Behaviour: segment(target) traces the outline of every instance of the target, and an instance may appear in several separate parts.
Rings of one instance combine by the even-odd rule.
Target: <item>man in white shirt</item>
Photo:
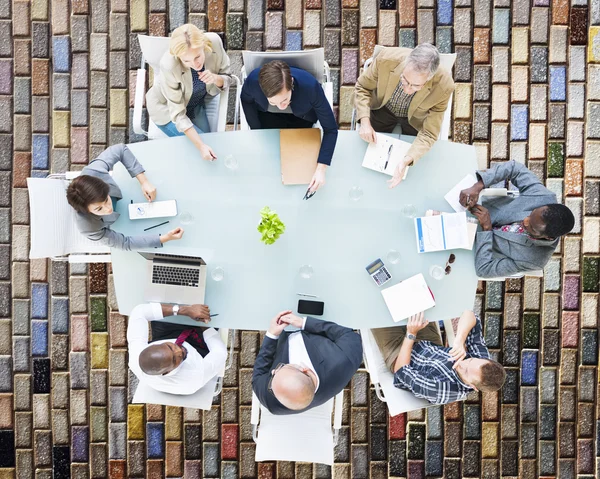
[[[362,362],[362,346],[360,338],[353,330],[330,322],[309,317],[301,318],[294,315],[289,311],[283,311],[273,318],[255,362],[252,381],[253,389],[259,400],[272,414],[295,414],[323,404],[340,392],[348,383]],[[283,330],[290,324],[301,331],[287,332]]]
[[[129,366],[140,381],[159,391],[172,394],[185,395],[193,394],[224,368],[227,355],[227,348],[214,328],[194,328],[190,326],[159,321],[166,316],[182,315],[207,324],[210,320],[210,309],[204,305],[176,305],[152,303],[140,305],[134,308],[129,317],[127,336],[129,351]],[[149,345],[148,336],[148,325],[150,321],[154,340]],[[203,334],[198,334],[197,329]]]

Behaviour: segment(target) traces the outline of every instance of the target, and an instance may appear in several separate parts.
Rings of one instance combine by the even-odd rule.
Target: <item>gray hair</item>
[[[429,43],[422,43],[412,50],[407,59],[407,64],[411,65],[415,72],[422,74],[427,74],[429,78],[433,77],[439,67],[440,61],[440,55],[438,49],[433,45]]]

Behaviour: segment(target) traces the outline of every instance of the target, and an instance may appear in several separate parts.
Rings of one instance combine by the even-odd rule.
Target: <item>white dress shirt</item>
[[[159,391],[173,394],[186,395],[193,394],[224,368],[227,356],[227,349],[215,328],[209,328],[204,331],[203,338],[209,350],[208,354],[203,358],[194,347],[185,342],[181,345],[187,349],[187,357],[177,368],[165,375],[149,375],[143,372],[139,364],[139,358],[142,351],[149,345],[148,338],[148,321],[159,320],[163,319],[161,304],[156,303],[138,305],[133,310],[129,317],[127,336],[129,351],[129,367],[140,381]],[[177,339],[167,339],[154,342],[151,344],[160,344],[166,342],[173,342]]]
[[[320,380],[312,363],[308,354],[302,335],[300,331],[297,331],[290,334],[288,340],[288,346],[289,364],[293,364],[305,366],[309,368],[314,373],[317,380],[315,392],[319,389]],[[265,336],[277,340],[279,337],[267,332]],[[303,318],[302,331],[306,323],[306,317]]]

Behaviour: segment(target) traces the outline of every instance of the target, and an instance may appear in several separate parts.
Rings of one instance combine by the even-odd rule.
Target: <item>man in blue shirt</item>
[[[483,337],[481,322],[472,311],[465,311],[460,318],[453,347],[443,347],[438,339],[438,345],[431,341],[422,339],[424,333],[418,334],[425,329],[431,330],[433,323],[429,323],[422,312],[410,318],[406,327],[385,328],[372,330],[388,366],[394,373],[394,385],[399,388],[410,390],[417,397],[425,399],[431,403],[440,405],[465,399],[470,391],[492,392],[500,389],[504,383],[506,374],[502,365],[491,359]],[[390,341],[391,329],[396,329],[395,341]]]

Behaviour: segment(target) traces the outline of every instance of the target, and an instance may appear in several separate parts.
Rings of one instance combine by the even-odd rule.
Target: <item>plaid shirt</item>
[[[408,112],[410,104],[416,92],[409,95],[404,92],[400,81],[385,107],[398,118],[405,118],[408,116]]]
[[[444,404],[465,399],[472,388],[466,385],[452,368],[454,363],[448,354],[451,348],[438,346],[428,341],[420,341],[415,344],[412,351],[410,363],[397,371],[394,376],[394,387],[411,390],[416,397],[423,398],[434,404]],[[472,358],[491,359],[484,340],[481,322],[478,316],[475,325],[467,337],[465,344],[466,358]]]

